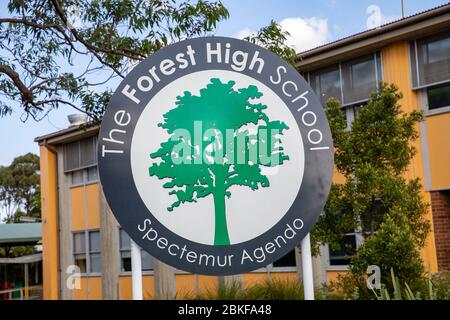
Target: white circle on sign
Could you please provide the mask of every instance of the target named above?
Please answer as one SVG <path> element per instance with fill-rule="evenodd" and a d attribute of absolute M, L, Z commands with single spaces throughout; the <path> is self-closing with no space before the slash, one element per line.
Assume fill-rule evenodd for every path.
<path fill-rule="evenodd" d="M 262 174 L 267 176 L 270 186 L 252 190 L 246 186 L 233 185 L 229 190 L 232 195 L 225 200 L 227 227 L 231 245 L 247 241 L 257 237 L 270 229 L 284 216 L 293 203 L 300 189 L 304 170 L 304 152 L 302 138 L 296 120 L 282 99 L 268 87 L 256 79 L 237 72 L 221 70 L 208 70 L 193 73 L 180 77 L 160 90 L 148 103 L 137 122 L 131 144 L 131 166 L 134 182 L 142 200 L 154 217 L 169 230 L 191 241 L 208 245 L 214 245 L 215 220 L 213 195 L 209 195 L 194 202 L 185 202 L 171 211 L 167 209 L 177 200 L 177 196 L 168 194 L 171 190 L 162 186 L 171 179 L 162 179 L 149 175 L 149 168 L 154 163 L 158 163 L 159 159 L 151 159 L 150 155 L 159 149 L 161 143 L 170 140 L 170 135 L 157 124 L 164 122 L 163 115 L 176 107 L 177 96 L 182 96 L 185 90 L 196 96 L 210 83 L 212 78 L 218 78 L 223 83 L 234 81 L 234 90 L 254 85 L 262 94 L 261 98 L 252 99 L 251 103 L 260 103 L 268 106 L 264 111 L 271 121 L 276 120 L 283 121 L 289 128 L 282 133 L 281 143 L 285 153 L 290 159 L 275 167 L 260 166 Z"/>

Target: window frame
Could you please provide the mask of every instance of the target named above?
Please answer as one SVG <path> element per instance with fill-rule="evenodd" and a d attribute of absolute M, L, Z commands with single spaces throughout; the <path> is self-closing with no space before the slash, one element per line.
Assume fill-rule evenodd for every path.
<path fill-rule="evenodd" d="M 349 270 L 350 266 L 349 264 L 336 265 L 332 265 L 331 263 L 330 254 L 330 248 L 329 244 L 324 244 L 320 254 L 323 255 L 326 261 L 326 271 L 345 271 Z M 356 231 L 354 232 L 350 232 L 345 234 L 344 236 L 348 236 L 351 235 L 355 236 L 356 250 L 357 250 L 360 245 L 361 245 L 363 241 L 363 237 L 361 233 Z"/>
<path fill-rule="evenodd" d="M 120 226 L 116 229 L 118 229 L 119 245 L 119 264 L 120 262 L 119 268 L 120 270 L 119 275 L 129 275 L 131 274 L 131 270 L 129 271 L 125 271 L 123 267 L 122 257 L 122 253 L 126 252 L 130 252 L 130 260 L 131 258 L 131 242 L 130 244 L 130 248 L 128 249 L 122 249 L 122 231 L 131 239 L 127 233 Z M 141 265 L 142 269 L 141 270 L 143 275 L 153 275 L 154 273 L 154 260 L 156 260 L 156 258 L 151 255 L 147 252 L 148 255 L 153 259 L 152 263 L 153 267 L 153 269 L 143 269 L 142 264 L 143 259 L 142 258 L 144 252 L 145 252 L 141 247 Z M 188 272 L 180 271 L 183 273 L 187 273 Z M 176 270 L 176 273 L 178 273 L 178 270 Z"/>
<path fill-rule="evenodd" d="M 409 42 L 408 54 L 410 71 L 410 78 L 412 90 L 419 90 L 438 85 L 444 84 L 450 81 L 450 74 L 449 79 L 441 80 L 425 84 L 421 84 L 421 80 L 419 56 L 419 51 L 418 40 L 424 43 L 419 47 L 423 49 L 423 45 L 429 46 L 427 44 L 434 42 L 445 39 L 450 39 L 450 31 L 444 31 L 444 32 L 436 34 L 432 36 L 428 36 L 415 39 Z"/>
<path fill-rule="evenodd" d="M 68 181 L 70 188 L 89 185 L 94 184 L 99 182 L 98 171 L 98 167 L 97 165 L 93 165 L 82 169 L 73 170 L 65 173 L 68 175 Z M 81 182 L 73 183 L 73 175 L 81 172 L 82 176 Z M 96 176 L 95 180 L 89 180 L 89 169 L 95 169 L 96 171 Z"/>
<path fill-rule="evenodd" d="M 428 95 L 427 90 L 429 88 L 423 88 L 417 91 L 418 95 L 418 99 L 421 110 L 423 110 L 425 116 L 432 116 L 441 114 L 450 113 L 450 104 L 447 106 L 442 107 L 433 109 L 429 109 Z M 450 86 L 450 81 L 448 83 Z"/>
<path fill-rule="evenodd" d="M 101 232 L 99 228 L 89 229 L 72 231 L 72 257 L 73 265 L 77 265 L 75 257 L 76 255 L 80 255 L 84 254 L 75 252 L 75 243 L 74 239 L 76 234 L 83 234 L 84 238 L 85 246 L 84 250 L 86 270 L 82 273 L 80 269 L 80 274 L 83 276 L 101 276 L 102 274 L 101 269 L 102 271 L 102 264 L 101 239 Z M 90 234 L 98 231 L 99 235 L 99 251 L 91 251 L 90 244 L 90 237 L 89 239 Z M 100 271 L 92 271 L 91 262 L 91 254 L 99 254 L 100 258 Z"/>
<path fill-rule="evenodd" d="M 74 141 L 63 144 L 63 153 L 64 157 L 63 166 L 63 172 L 68 173 L 74 171 L 86 169 L 90 167 L 96 166 L 98 161 L 97 156 L 98 139 L 97 135 L 92 135 L 79 140 Z M 81 143 L 87 140 L 91 140 L 92 150 L 93 159 L 92 162 L 86 165 L 81 165 Z M 78 166 L 73 166 L 75 167 L 68 168 L 67 160 L 69 157 L 67 151 L 69 147 L 73 145 L 73 144 L 77 144 Z"/>
<path fill-rule="evenodd" d="M 334 97 L 339 100 L 343 108 L 357 104 L 363 104 L 369 100 L 369 97 L 359 100 L 352 101 L 346 102 L 344 98 L 344 78 L 343 65 L 353 65 L 353 63 L 362 63 L 365 58 L 369 59 L 364 61 L 373 61 L 374 66 L 374 70 L 375 80 L 376 84 L 375 89 L 379 89 L 379 82 L 384 80 L 384 72 L 382 63 L 383 59 L 382 50 L 375 50 L 374 52 L 359 56 L 345 61 L 341 61 L 336 64 L 329 65 L 319 69 L 310 71 L 307 72 L 307 77 L 308 83 L 320 99 L 320 93 L 319 93 L 315 92 L 316 88 L 312 87 L 311 74 L 315 74 L 317 76 L 328 71 L 333 70 L 337 67 L 339 71 L 339 81 L 340 97 Z M 316 83 L 315 87 L 318 85 Z M 371 57 L 371 59 L 367 58 Z"/>

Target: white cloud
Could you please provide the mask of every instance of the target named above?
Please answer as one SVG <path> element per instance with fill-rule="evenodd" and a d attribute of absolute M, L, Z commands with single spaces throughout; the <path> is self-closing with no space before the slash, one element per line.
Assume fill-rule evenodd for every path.
<path fill-rule="evenodd" d="M 300 18 L 286 18 L 280 22 L 281 27 L 291 35 L 287 40 L 287 44 L 294 48 L 298 52 L 313 48 L 331 41 L 331 36 L 329 32 L 327 19 L 317 18 L 318 17 L 304 18 Z"/>
<path fill-rule="evenodd" d="M 290 35 L 285 43 L 293 48 L 294 48 L 297 53 L 329 42 L 331 38 L 328 28 L 328 24 L 327 19 L 323 19 L 315 17 L 307 18 L 301 18 L 298 17 L 294 18 L 286 18 L 279 23 L 284 31 L 288 31 Z M 248 36 L 256 33 L 256 31 L 246 28 L 241 30 L 236 34 L 234 36 L 235 38 L 242 39 Z"/>

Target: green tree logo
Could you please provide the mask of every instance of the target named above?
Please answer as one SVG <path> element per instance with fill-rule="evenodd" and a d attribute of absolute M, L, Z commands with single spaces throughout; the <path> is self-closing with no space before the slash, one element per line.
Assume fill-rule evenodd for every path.
<path fill-rule="evenodd" d="M 267 106 L 256 101 L 263 95 L 253 84 L 246 88 L 234 89 L 235 82 L 222 83 L 219 79 L 213 77 L 208 85 L 200 90 L 200 95 L 196 96 L 186 90 L 183 96 L 177 96 L 176 107 L 164 114 L 164 121 L 158 125 L 166 130 L 170 136 L 169 140 L 160 144 L 160 148 L 149 156 L 158 160 L 149 167 L 149 175 L 168 180 L 163 187 L 171 190 L 168 195 L 175 195 L 177 199 L 167 210 L 171 211 L 185 202 L 195 202 L 212 194 L 214 202 L 215 226 L 214 245 L 230 245 L 227 224 L 225 198 L 231 198 L 230 187 L 235 186 L 245 186 L 257 191 L 261 187 L 269 187 L 269 180 L 261 171 L 261 166 L 274 167 L 282 164 L 290 158 L 284 154 L 281 139 L 284 130 L 289 129 L 284 122 L 270 119 L 264 111 Z"/>

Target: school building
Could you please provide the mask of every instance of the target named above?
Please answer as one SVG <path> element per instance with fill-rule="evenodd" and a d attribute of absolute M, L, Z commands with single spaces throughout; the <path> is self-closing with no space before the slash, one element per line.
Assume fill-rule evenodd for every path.
<path fill-rule="evenodd" d="M 414 142 L 417 152 L 407 173 L 410 178 L 420 177 L 423 187 L 423 198 L 431 205 L 427 217 L 433 226 L 421 255 L 426 269 L 431 272 L 450 270 L 450 18 L 450 3 L 298 54 L 297 68 L 324 102 L 331 96 L 341 101 L 349 124 L 380 81 L 396 84 L 403 94 L 401 105 L 405 112 L 423 110 L 426 118 L 417 128 L 421 136 Z M 118 224 L 109 209 L 98 181 L 96 151 L 98 127 L 73 126 L 35 139 L 40 144 L 41 168 L 43 271 L 43 290 L 45 299 L 132 299 L 131 276 L 130 239 Z M 301 275 L 299 253 L 294 251 L 263 269 L 233 277 L 220 277 L 196 275 L 173 269 L 142 251 L 143 286 L 144 298 L 182 297 L 215 288 L 222 282 L 238 278 L 244 285 L 270 278 L 296 279 Z M 348 252 L 332 250 L 325 245 L 321 249 L 321 255 L 313 259 L 315 285 L 335 279 L 338 274 L 348 270 Z M 342 241 L 356 248 L 363 238 L 356 233 L 349 233 Z M 81 273 L 79 287 L 73 277 L 74 265 Z M 336 174 L 335 183 L 343 178 Z"/>

